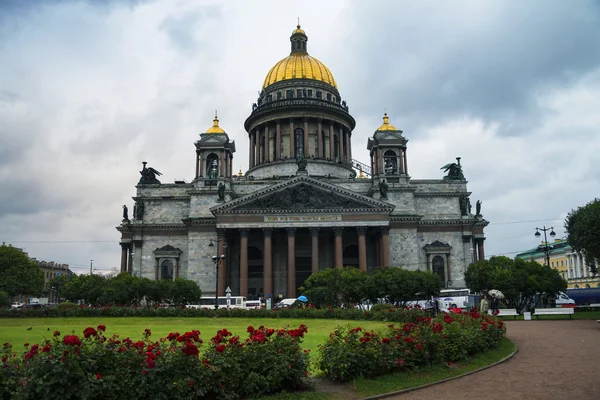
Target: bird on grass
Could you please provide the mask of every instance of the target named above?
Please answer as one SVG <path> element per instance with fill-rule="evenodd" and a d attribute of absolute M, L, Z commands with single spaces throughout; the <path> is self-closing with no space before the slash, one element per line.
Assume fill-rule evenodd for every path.
<path fill-rule="evenodd" d="M 32 329 L 32 327 L 27 328 L 28 331 L 31 331 Z"/>

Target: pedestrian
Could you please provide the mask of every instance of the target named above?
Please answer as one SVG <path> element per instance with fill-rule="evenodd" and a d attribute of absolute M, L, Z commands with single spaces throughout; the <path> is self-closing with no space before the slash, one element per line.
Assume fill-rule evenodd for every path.
<path fill-rule="evenodd" d="M 498 310 L 499 304 L 499 300 L 497 297 L 493 296 L 492 297 L 491 304 L 491 308 L 494 315 L 495 315 L 497 310 Z"/>
<path fill-rule="evenodd" d="M 490 304 L 488 300 L 486 295 L 484 295 L 482 300 L 481 301 L 479 309 L 481 314 L 487 314 L 490 306 Z"/>

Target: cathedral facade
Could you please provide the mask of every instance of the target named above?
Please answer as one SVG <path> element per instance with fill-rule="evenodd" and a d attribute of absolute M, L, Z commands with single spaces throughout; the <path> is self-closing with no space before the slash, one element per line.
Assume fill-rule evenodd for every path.
<path fill-rule="evenodd" d="M 367 141 L 371 164 L 366 165 L 353 159 L 352 136 L 355 123 L 330 71 L 323 63 L 308 54 L 308 37 L 299 25 L 291 36 L 291 52 L 268 72 L 258 99 L 244 125 L 249 139 L 249 170 L 235 174 L 232 166 L 236 145 L 220 126 L 216 115 L 212 125 L 195 143 L 196 161 L 193 182 L 160 183 L 158 171 L 143 164 L 131 220 L 125 208 L 122 223 L 117 228 L 121 235 L 121 271 L 157 280 L 182 277 L 196 281 L 205 295 L 224 294 L 228 286 L 234 295 L 253 296 L 296 297 L 299 288 L 310 274 L 328 268 L 353 266 L 369 272 L 380 266 L 432 271 L 440 275 L 445 287 L 464 288 L 464 271 L 471 262 L 484 258 L 484 228 L 488 223 L 481 215 L 479 201 L 473 214 L 460 159 L 445 166 L 447 175 L 440 179 L 418 180 L 410 178 L 406 139 L 384 113 L 383 123 Z"/>

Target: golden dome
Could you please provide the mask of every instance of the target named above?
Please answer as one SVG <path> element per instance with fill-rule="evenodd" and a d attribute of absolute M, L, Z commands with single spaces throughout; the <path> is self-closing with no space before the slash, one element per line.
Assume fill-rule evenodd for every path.
<path fill-rule="evenodd" d="M 209 134 L 222 134 L 226 132 L 219 126 L 219 120 L 217 114 L 218 113 L 215 113 L 215 117 L 213 120 L 213 126 L 207 129 L 206 133 Z"/>
<path fill-rule="evenodd" d="M 331 72 L 322 62 L 315 58 L 308 55 L 306 48 L 306 43 L 308 39 L 304 31 L 298 25 L 296 30 L 292 34 L 291 38 L 292 44 L 292 50 L 291 54 L 278 62 L 269 72 L 264 80 L 263 89 L 277 82 L 293 79 L 307 79 L 320 81 L 330 85 L 337 89 L 337 85 Z"/>
<path fill-rule="evenodd" d="M 384 112 L 383 123 L 377 130 L 378 131 L 397 131 L 398 129 L 393 125 L 389 123 L 389 117 L 387 116 L 387 112 Z"/>
<path fill-rule="evenodd" d="M 302 30 L 300 24 L 298 24 L 297 27 L 297 29 L 293 31 L 292 35 L 297 34 L 299 34 L 306 35 L 304 30 Z"/>

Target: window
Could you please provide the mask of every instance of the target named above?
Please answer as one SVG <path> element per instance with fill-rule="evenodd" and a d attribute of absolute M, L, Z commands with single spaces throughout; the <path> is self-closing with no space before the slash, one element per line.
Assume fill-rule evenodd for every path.
<path fill-rule="evenodd" d="M 444 268 L 444 261 L 443 257 L 442 257 L 438 255 L 438 256 L 433 257 L 432 262 L 432 272 L 439 275 L 442 282 L 446 282 Z M 446 286 L 445 283 L 444 286 Z"/>
<path fill-rule="evenodd" d="M 318 158 L 319 154 L 319 149 L 318 145 L 319 141 L 319 133 L 320 132 L 316 131 L 314 137 L 314 146 L 315 150 L 314 153 Z"/>
<path fill-rule="evenodd" d="M 217 179 L 218 177 L 218 172 L 219 164 L 218 157 L 216 154 L 212 153 L 207 157 L 206 162 L 206 177 L 207 177 L 211 179 Z"/>
<path fill-rule="evenodd" d="M 166 260 L 162 262 L 161 267 L 160 275 L 160 279 L 165 280 L 172 280 L 173 278 L 173 262 L 170 260 Z"/>
<path fill-rule="evenodd" d="M 300 155 L 304 155 L 304 130 L 301 128 L 296 128 L 295 131 L 295 153 L 297 156 Z"/>
<path fill-rule="evenodd" d="M 327 101 L 331 101 L 331 94 L 329 93 L 327 93 L 326 96 Z"/>
<path fill-rule="evenodd" d="M 312 98 L 313 94 L 313 92 L 310 88 L 307 93 L 307 96 L 310 98 Z"/>
<path fill-rule="evenodd" d="M 263 163 L 264 163 L 265 159 L 265 136 L 263 135 L 260 140 L 260 162 Z"/>
<path fill-rule="evenodd" d="M 302 89 L 297 89 L 297 96 L 298 98 L 302 98 Z"/>
<path fill-rule="evenodd" d="M 397 166 L 397 156 L 395 152 L 391 150 L 387 150 L 384 154 L 384 169 L 386 174 L 397 174 L 398 171 Z"/>
<path fill-rule="evenodd" d="M 317 89 L 316 94 L 317 99 L 322 99 L 322 93 L 319 89 L 318 91 Z"/>
<path fill-rule="evenodd" d="M 290 89 L 286 90 L 286 99 L 292 99 L 293 97 L 293 89 Z"/>

